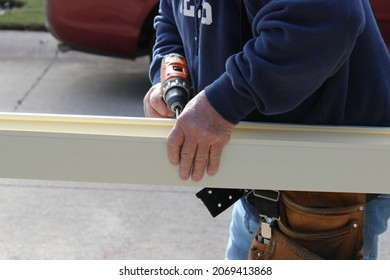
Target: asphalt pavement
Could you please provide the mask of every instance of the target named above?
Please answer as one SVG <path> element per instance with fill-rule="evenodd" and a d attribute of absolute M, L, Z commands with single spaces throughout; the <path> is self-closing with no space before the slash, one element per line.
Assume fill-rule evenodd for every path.
<path fill-rule="evenodd" d="M 68 260 L 133 259 L 181 259 L 186 260 L 223 259 L 227 240 L 231 208 L 216 218 L 212 218 L 194 194 L 200 189 L 193 187 L 150 186 L 64 182 L 0 179 L 0 259 L 64 259 Z M 121 116 L 143 117 L 142 100 L 150 85 L 147 74 L 149 60 L 146 56 L 133 61 L 72 52 L 60 53 L 57 49 L 57 42 L 49 33 L 41 32 L 0 31 L 0 111 L 7 112 Z M 390 259 L 390 230 L 380 237 L 380 250 L 379 259 Z"/>

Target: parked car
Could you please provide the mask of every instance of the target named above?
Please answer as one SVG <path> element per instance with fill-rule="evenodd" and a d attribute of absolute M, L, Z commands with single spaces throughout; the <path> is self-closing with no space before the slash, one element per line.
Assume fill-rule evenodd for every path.
<path fill-rule="evenodd" d="M 377 19 L 378 24 L 381 30 L 382 35 L 386 43 L 387 47 L 390 52 L 390 0 L 371 0 L 372 5 Z"/>
<path fill-rule="evenodd" d="M 153 27 L 153 19 L 157 15 L 158 11 L 159 0 L 45 0 L 46 25 L 48 30 L 61 42 L 60 47 L 64 50 L 70 49 L 85 52 L 117 57 L 132 58 L 150 53 L 155 37 L 155 33 Z"/>
<path fill-rule="evenodd" d="M 153 27 L 153 19 L 157 15 L 158 11 L 159 0 L 45 0 L 46 10 L 46 20 L 48 29 L 61 43 L 61 49 L 69 49 L 105 55 L 132 58 L 151 53 L 151 48 L 155 38 L 155 33 Z M 388 48 L 390 49 L 390 0 L 371 0 L 381 31 Z"/>

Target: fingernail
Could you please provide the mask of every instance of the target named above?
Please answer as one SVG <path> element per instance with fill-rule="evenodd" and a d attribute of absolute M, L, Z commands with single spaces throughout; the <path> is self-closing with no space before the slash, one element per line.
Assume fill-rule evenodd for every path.
<path fill-rule="evenodd" d="M 189 175 L 185 174 L 179 174 L 179 177 L 183 180 L 185 181 L 189 179 Z"/>
<path fill-rule="evenodd" d="M 192 175 L 192 180 L 196 182 L 198 182 L 202 180 L 202 176 L 196 175 Z"/>

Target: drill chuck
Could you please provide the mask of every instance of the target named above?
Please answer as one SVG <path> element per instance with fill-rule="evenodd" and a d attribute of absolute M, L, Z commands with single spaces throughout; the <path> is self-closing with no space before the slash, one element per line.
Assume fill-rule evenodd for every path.
<path fill-rule="evenodd" d="M 189 92 L 187 83 L 183 80 L 181 79 L 175 78 L 166 82 L 163 87 L 163 97 L 168 107 L 172 112 L 176 112 L 178 109 L 178 113 L 181 113 L 184 108 L 184 106 L 188 103 L 189 99 Z"/>

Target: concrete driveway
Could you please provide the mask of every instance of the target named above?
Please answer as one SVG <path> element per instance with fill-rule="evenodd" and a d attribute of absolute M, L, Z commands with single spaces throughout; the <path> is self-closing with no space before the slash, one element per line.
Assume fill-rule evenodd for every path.
<path fill-rule="evenodd" d="M 223 259 L 230 219 L 230 209 L 213 220 L 196 196 L 197 188 L 184 187 L 90 184 L 74 182 L 55 182 L 0 179 L 0 259 Z M 0 111 L 11 112 L 130 116 L 143 117 L 142 98 L 150 86 L 147 75 L 148 58 L 142 58 L 132 61 L 75 53 L 58 53 L 55 40 L 48 33 L 0 31 Z M 380 259 L 390 259 L 390 231 L 380 237 Z"/>
<path fill-rule="evenodd" d="M 199 188 L 180 188 L 176 187 L 90 184 L 71 182 L 27 181 L 0 179 L 0 259 L 223 259 L 228 233 L 230 210 L 214 220 L 195 195 Z M 0 111 L 11 112 L 125 116 L 143 117 L 142 99 L 149 87 L 147 57 L 132 61 L 70 52 L 62 54 L 57 52 L 57 42 L 48 33 L 38 32 L 22 32 L 0 31 Z"/>

